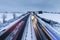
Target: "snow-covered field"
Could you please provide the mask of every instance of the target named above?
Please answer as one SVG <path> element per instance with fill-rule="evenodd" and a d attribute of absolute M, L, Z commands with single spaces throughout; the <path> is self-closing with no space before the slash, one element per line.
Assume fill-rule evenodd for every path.
<path fill-rule="evenodd" d="M 41 14 L 36 14 L 39 16 L 43 18 L 44 18 L 55 21 L 59 23 L 60 23 L 60 14 L 50 14 L 45 13 Z M 54 27 L 53 28 L 59 32 L 60 32 L 60 25 L 58 28 L 58 25 Z"/>
<path fill-rule="evenodd" d="M 3 13 L 0 13 L 0 29 L 4 27 L 10 23 L 7 22 L 3 24 Z M 4 15 L 6 16 L 5 20 L 11 22 L 9 21 L 13 19 L 13 14 L 12 13 L 8 13 Z M 16 13 L 15 16 L 16 14 L 16 18 L 22 15 L 24 14 L 22 13 L 18 14 L 20 13 Z"/>
<path fill-rule="evenodd" d="M 60 23 L 60 14 L 50 14 L 44 13 L 42 14 L 36 14 L 39 16 L 43 18 L 49 19 L 57 22 Z"/>
<path fill-rule="evenodd" d="M 8 14 L 4 14 L 6 15 L 6 19 L 5 20 L 7 21 L 11 19 L 13 19 L 13 14 L 11 13 L 6 13 Z M 3 13 L 0 13 L 0 23 L 3 23 Z M 16 17 L 18 17 L 22 15 L 22 13 L 18 14 L 20 13 L 16 13 Z"/>
<path fill-rule="evenodd" d="M 2 12 L 0 15 L 0 23 L 4 22 L 1 20 L 3 20 L 2 16 L 3 16 Z"/>

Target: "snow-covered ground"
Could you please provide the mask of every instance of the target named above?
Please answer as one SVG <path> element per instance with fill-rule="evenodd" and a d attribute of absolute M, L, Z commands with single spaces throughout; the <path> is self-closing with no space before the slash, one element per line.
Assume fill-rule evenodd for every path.
<path fill-rule="evenodd" d="M 0 13 L 0 29 L 6 26 L 11 23 L 11 20 L 13 20 L 13 13 Z M 3 24 L 3 14 L 5 14 L 6 18 L 5 19 L 7 22 Z M 23 13 L 18 14 L 20 13 L 16 13 L 16 15 L 15 13 L 16 17 L 18 17 L 22 15 Z"/>
<path fill-rule="evenodd" d="M 55 21 L 59 23 L 60 23 L 60 14 L 50 14 L 45 13 L 41 14 L 36 14 L 39 16 L 43 18 L 44 18 Z M 53 27 L 53 28 L 59 32 L 60 32 L 60 26 L 58 25 Z"/>
<path fill-rule="evenodd" d="M 20 13 L 16 13 L 16 17 L 18 17 L 22 15 L 22 13 L 18 14 Z"/>
<path fill-rule="evenodd" d="M 8 13 L 6 14 L 5 12 L 6 18 L 5 20 L 7 21 L 11 19 L 13 19 L 13 13 Z M 0 23 L 3 23 L 3 17 L 2 17 L 4 13 L 0 13 Z M 18 14 L 20 13 L 16 13 L 16 17 L 18 17 L 22 15 L 22 13 Z"/>
<path fill-rule="evenodd" d="M 3 23 L 2 19 L 3 21 L 2 15 L 3 17 L 3 13 L 1 13 L 0 16 L 0 23 Z"/>
<path fill-rule="evenodd" d="M 2 35 L 4 33 L 16 23 L 18 22 L 23 18 L 29 14 L 25 14 L 27 15 L 23 16 L 17 20 L 11 23 L 4 27 L 0 27 L 0 35 Z M 5 31 L 2 30 L 6 29 L 5 30 Z"/>
<path fill-rule="evenodd" d="M 6 15 L 6 19 L 5 20 L 7 21 L 11 19 L 13 19 L 13 15 L 10 13 L 8 14 L 4 14 Z"/>
<path fill-rule="evenodd" d="M 44 13 L 42 14 L 36 14 L 39 16 L 43 18 L 49 19 L 57 22 L 60 23 L 60 14 L 52 14 Z"/>

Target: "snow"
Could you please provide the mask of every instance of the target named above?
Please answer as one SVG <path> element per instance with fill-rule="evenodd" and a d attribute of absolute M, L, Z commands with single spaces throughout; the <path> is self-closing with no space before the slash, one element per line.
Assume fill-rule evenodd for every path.
<path fill-rule="evenodd" d="M 0 23 L 3 23 L 2 19 L 3 21 L 2 15 L 3 17 L 3 13 L 1 13 L 0 16 Z"/>
<path fill-rule="evenodd" d="M 4 33 L 16 23 L 26 16 L 27 15 L 29 15 L 27 14 L 24 16 L 23 16 L 17 20 L 11 23 L 5 27 L 0 29 L 0 35 L 2 35 Z M 3 31 L 4 30 L 6 31 Z"/>
<path fill-rule="evenodd" d="M 39 21 L 43 26 L 44 27 L 48 29 L 49 32 L 51 32 L 51 34 L 50 34 L 55 39 L 56 38 L 59 39 L 60 37 L 59 35 L 60 35 L 60 32 L 59 32 L 56 30 L 50 25 L 48 23 L 46 23 L 40 19 L 38 17 Z M 51 34 L 52 34 L 52 35 Z"/>
<path fill-rule="evenodd" d="M 12 20 L 15 21 L 13 20 L 13 13 L 0 13 L 0 31 L 4 27 L 11 23 Z M 3 23 L 3 14 L 7 17 L 5 19 L 7 22 L 6 23 Z M 16 15 L 16 18 L 22 15 L 22 13 L 19 14 L 19 13 L 14 14 Z M 8 21 L 9 21 L 9 22 Z"/>
<path fill-rule="evenodd" d="M 16 13 L 16 17 L 18 17 L 22 15 L 22 13 L 18 14 L 20 13 Z"/>
<path fill-rule="evenodd" d="M 60 27 L 54 27 L 54 29 L 56 29 L 60 34 Z"/>
<path fill-rule="evenodd" d="M 0 13 L 0 23 L 3 23 L 3 16 L 2 18 L 3 14 L 5 14 L 6 18 L 5 20 L 7 21 L 13 19 L 13 13 Z M 16 13 L 16 17 L 18 17 L 22 15 L 22 13 L 18 14 L 20 13 Z"/>
<path fill-rule="evenodd" d="M 14 21 L 13 17 L 13 13 L 0 13 L 0 29 L 4 27 L 6 25 L 7 25 L 13 21 Z M 21 16 L 22 15 L 24 14 L 22 13 L 15 13 L 16 17 L 17 18 Z M 3 23 L 3 15 L 5 15 L 6 16 L 5 21 L 8 21 L 5 23 Z"/>
<path fill-rule="evenodd" d="M 44 13 L 42 14 L 36 14 L 39 16 L 43 18 L 47 18 L 46 19 L 55 21 L 59 23 L 60 23 L 60 14 L 50 14 Z M 56 33 L 60 34 L 60 24 L 55 24 L 54 26 L 50 26 L 53 28 L 50 29 L 54 29 L 55 32 L 56 30 Z"/>
<path fill-rule="evenodd" d="M 60 23 L 60 14 L 52 14 L 44 13 L 42 14 L 36 14 L 39 16 L 43 18 L 49 19 L 57 22 Z"/>

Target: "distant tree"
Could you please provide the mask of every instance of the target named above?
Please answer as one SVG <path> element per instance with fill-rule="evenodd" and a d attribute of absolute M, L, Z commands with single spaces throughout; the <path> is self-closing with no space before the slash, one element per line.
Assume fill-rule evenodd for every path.
<path fill-rule="evenodd" d="M 33 14 L 37 14 L 34 12 L 33 10 Z"/>
<path fill-rule="evenodd" d="M 29 13 L 31 13 L 31 11 L 26 12 Z"/>
<path fill-rule="evenodd" d="M 38 11 L 39 15 L 40 14 L 44 13 L 42 11 Z"/>

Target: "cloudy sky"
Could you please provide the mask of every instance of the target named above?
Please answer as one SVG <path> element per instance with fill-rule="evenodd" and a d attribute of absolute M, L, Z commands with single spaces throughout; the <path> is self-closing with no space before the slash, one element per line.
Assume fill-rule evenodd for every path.
<path fill-rule="evenodd" d="M 24 11 L 35 10 L 39 10 L 52 11 L 60 11 L 60 0 L 0 0 L 0 11 Z"/>

